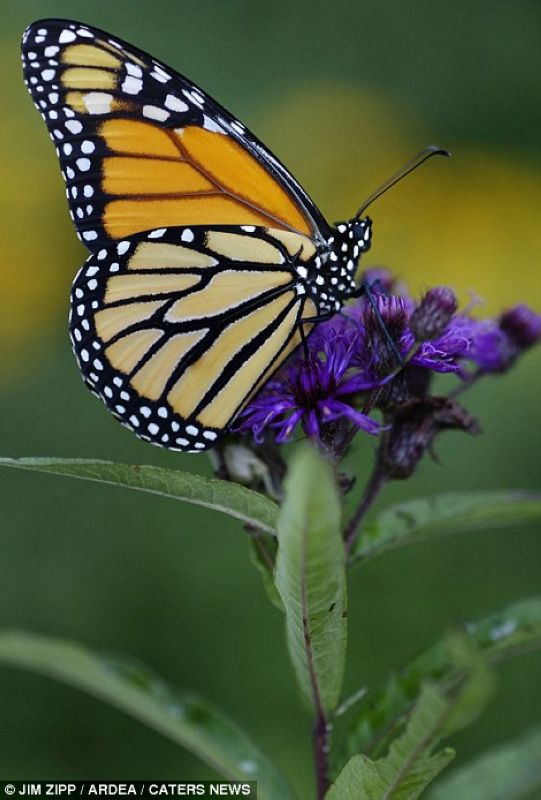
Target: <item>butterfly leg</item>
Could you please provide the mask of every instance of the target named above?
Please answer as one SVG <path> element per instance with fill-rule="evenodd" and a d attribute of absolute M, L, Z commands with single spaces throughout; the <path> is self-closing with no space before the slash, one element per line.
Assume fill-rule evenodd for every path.
<path fill-rule="evenodd" d="M 309 354 L 306 336 L 304 330 L 304 320 L 301 320 L 300 328 L 299 328 L 301 339 L 302 346 L 305 360 L 308 360 Z"/>
<path fill-rule="evenodd" d="M 313 325 L 327 320 L 336 314 L 334 311 L 330 311 L 323 314 L 309 317 L 305 317 L 301 319 L 300 330 L 301 340 L 304 352 L 305 359 L 307 359 L 309 354 L 306 336 L 304 330 L 304 325 L 307 324 Z"/>
<path fill-rule="evenodd" d="M 316 324 L 320 322 L 326 321 L 336 314 L 334 310 L 320 315 L 316 315 L 311 317 L 306 317 L 302 319 L 302 322 L 308 324 L 308 323 L 312 324 Z"/>

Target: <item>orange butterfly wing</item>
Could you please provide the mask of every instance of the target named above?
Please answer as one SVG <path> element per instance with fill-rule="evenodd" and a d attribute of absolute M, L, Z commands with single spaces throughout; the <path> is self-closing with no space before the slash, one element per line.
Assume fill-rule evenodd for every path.
<path fill-rule="evenodd" d="M 161 226 L 200 225 L 254 225 L 294 231 L 319 242 L 329 229 L 319 211 L 283 165 L 237 120 L 194 84 L 143 52 L 96 29 L 81 24 L 59 20 L 46 20 L 32 24 L 23 37 L 23 64 L 25 80 L 36 105 L 45 120 L 57 150 L 66 184 L 71 214 L 79 236 L 91 251 L 118 239 Z"/>

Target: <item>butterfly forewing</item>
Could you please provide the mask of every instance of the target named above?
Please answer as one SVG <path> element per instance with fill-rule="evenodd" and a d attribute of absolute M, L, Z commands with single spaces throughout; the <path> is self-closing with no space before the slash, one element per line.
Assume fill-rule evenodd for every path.
<path fill-rule="evenodd" d="M 70 330 L 74 350 L 86 382 L 120 420 L 142 438 L 172 449 L 202 450 L 213 445 L 250 396 L 300 342 L 300 318 L 314 315 L 315 305 L 299 290 L 297 273 L 290 264 L 293 251 L 308 263 L 315 249 L 307 237 L 279 230 L 214 226 L 210 228 L 163 228 L 124 239 L 90 256 L 73 285 Z"/>
<path fill-rule="evenodd" d="M 190 81 L 136 48 L 89 26 L 60 20 L 47 20 L 32 24 L 23 38 L 23 63 L 25 79 L 36 106 L 44 118 L 56 147 L 66 184 L 71 214 L 79 236 L 92 252 L 110 243 L 160 226 L 207 225 L 248 225 L 265 226 L 302 233 L 318 242 L 329 230 L 320 213 L 288 171 L 241 123 Z"/>

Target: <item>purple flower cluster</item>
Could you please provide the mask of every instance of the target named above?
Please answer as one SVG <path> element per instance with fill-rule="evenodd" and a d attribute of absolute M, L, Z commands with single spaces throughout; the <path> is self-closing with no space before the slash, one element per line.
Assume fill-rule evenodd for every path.
<path fill-rule="evenodd" d="M 373 289 L 371 298 L 364 296 L 327 321 L 319 324 L 308 338 L 306 352 L 301 347 L 283 368 L 268 382 L 239 415 L 234 426 L 237 432 L 252 435 L 257 443 L 271 433 L 278 444 L 289 440 L 300 423 L 307 436 L 320 441 L 331 425 L 376 435 L 383 427 L 369 415 L 373 409 L 382 410 L 386 426 L 390 414 L 404 409 L 414 400 L 426 398 L 432 375 L 436 373 L 454 373 L 465 382 L 484 374 L 505 372 L 523 351 L 541 339 L 541 317 L 522 304 L 504 313 L 497 319 L 476 320 L 468 311 L 459 312 L 453 291 L 445 287 L 432 288 L 417 305 L 404 291 L 398 291 L 387 272 L 367 277 Z"/>

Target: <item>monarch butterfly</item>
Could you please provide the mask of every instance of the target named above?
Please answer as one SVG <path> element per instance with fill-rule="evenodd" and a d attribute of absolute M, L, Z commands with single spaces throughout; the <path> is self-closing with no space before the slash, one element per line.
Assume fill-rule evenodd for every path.
<path fill-rule="evenodd" d="M 358 215 L 332 228 L 292 175 L 247 128 L 197 86 L 146 53 L 102 31 L 77 22 L 52 19 L 35 22 L 24 32 L 22 50 L 25 83 L 49 130 L 62 168 L 71 215 L 78 235 L 92 253 L 75 278 L 71 292 L 70 338 L 84 381 L 122 423 L 143 439 L 169 449 L 194 452 L 213 447 L 248 400 L 299 344 L 315 319 L 339 310 L 347 298 L 360 292 L 354 280 L 359 258 L 370 247 L 371 221 Z"/>

